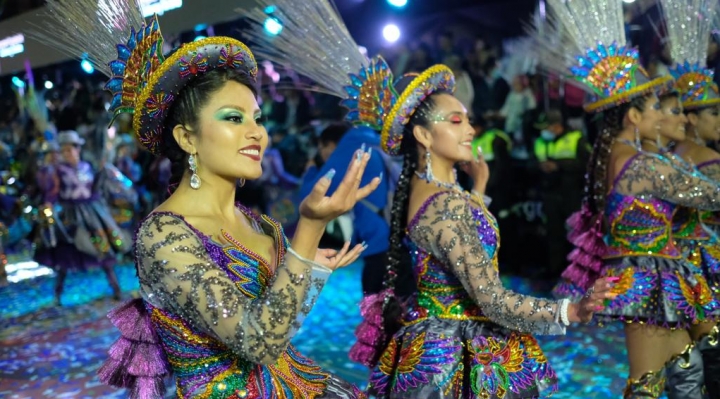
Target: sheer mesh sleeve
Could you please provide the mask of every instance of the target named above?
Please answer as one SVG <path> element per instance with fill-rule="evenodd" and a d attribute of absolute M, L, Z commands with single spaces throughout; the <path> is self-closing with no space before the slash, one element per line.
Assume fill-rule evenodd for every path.
<path fill-rule="evenodd" d="M 633 196 L 650 195 L 683 206 L 705 210 L 720 210 L 720 186 L 700 173 L 681 169 L 666 158 L 655 154 L 641 153 L 630 160 L 625 169 L 618 177 L 615 183 L 615 188 L 620 194 Z"/>
<path fill-rule="evenodd" d="M 410 232 L 410 237 L 415 243 L 429 252 L 442 262 L 450 267 L 479 306 L 485 315 L 498 324 L 516 331 L 547 335 L 564 334 L 565 328 L 558 323 L 559 309 L 559 302 L 523 295 L 504 288 L 495 265 L 484 249 L 475 221 L 476 217 L 468 200 L 458 193 L 443 193 L 433 199 Z"/>
<path fill-rule="evenodd" d="M 720 182 L 720 161 L 715 160 L 715 161 L 706 162 L 698 166 L 699 171 L 709 179 L 715 182 Z"/>
<path fill-rule="evenodd" d="M 251 286 L 258 280 L 237 284 L 211 258 L 199 236 L 181 218 L 166 214 L 156 214 L 149 217 L 138 230 L 136 241 L 136 254 L 142 295 L 152 304 L 179 316 L 194 328 L 217 338 L 236 354 L 255 363 L 274 364 L 286 348 L 300 322 L 311 309 L 319 293 L 330 274 L 329 269 L 317 269 L 312 262 L 297 257 L 291 249 L 287 252 L 284 262 L 277 267 L 273 277 L 262 295 L 256 298 L 253 293 L 259 291 Z"/>

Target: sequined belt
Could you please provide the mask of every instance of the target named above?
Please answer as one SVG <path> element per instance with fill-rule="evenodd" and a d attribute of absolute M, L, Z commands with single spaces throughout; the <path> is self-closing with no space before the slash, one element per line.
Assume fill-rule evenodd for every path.
<path fill-rule="evenodd" d="M 673 245 L 668 245 L 660 251 L 644 251 L 632 248 L 622 247 L 617 247 L 609 246 L 606 253 L 603 257 L 603 259 L 612 259 L 626 257 L 659 257 L 669 259 L 678 259 L 682 258 L 680 251 Z"/>

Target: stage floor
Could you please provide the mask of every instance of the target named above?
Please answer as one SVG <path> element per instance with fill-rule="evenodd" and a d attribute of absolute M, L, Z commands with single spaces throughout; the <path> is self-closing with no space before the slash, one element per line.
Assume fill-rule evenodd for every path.
<path fill-rule="evenodd" d="M 86 273 L 70 273 L 61 308 L 52 307 L 53 279 L 51 275 L 45 275 L 0 287 L 0 391 L 0 398 L 16 399 L 61 398 L 126 398 L 125 393 L 100 384 L 94 374 L 106 356 L 106 351 L 119 334 L 104 315 L 117 303 L 107 299 L 112 294 L 101 271 L 93 271 Z M 560 378 L 560 392 L 552 398 L 620 398 L 627 374 L 622 328 L 616 325 L 608 328 L 585 326 L 571 330 L 566 337 L 537 337 Z M 347 353 L 354 339 L 353 332 L 360 319 L 357 304 L 360 298 L 360 277 L 361 264 L 357 263 L 334 273 L 294 341 L 300 351 L 337 375 L 362 386 L 367 378 L 367 369 L 348 360 Z M 133 265 L 121 265 L 116 267 L 126 299 L 136 294 L 138 286 Z M 505 278 L 506 285 L 521 291 L 534 291 L 525 280 Z"/>

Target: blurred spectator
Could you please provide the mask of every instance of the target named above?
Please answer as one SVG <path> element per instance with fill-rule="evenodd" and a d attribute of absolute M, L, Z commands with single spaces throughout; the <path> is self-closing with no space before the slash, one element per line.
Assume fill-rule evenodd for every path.
<path fill-rule="evenodd" d="M 559 109 L 552 109 L 541 115 L 535 126 L 542 134 L 536 139 L 534 149 L 534 159 L 540 178 L 541 195 L 543 199 L 543 209 L 546 219 L 547 244 L 548 254 L 547 268 L 543 272 L 545 278 L 552 279 L 559 278 L 562 271 L 567 266 L 566 257 L 572 248 L 566 237 L 565 223 L 571 214 L 580 208 L 583 193 L 584 175 L 591 151 L 591 147 L 580 131 L 568 131 L 561 113 Z"/>

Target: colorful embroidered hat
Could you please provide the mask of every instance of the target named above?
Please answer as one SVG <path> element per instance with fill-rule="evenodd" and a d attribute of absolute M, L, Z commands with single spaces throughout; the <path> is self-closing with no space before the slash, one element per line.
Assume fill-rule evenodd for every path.
<path fill-rule="evenodd" d="M 394 89 L 395 80 L 392 72 L 384 59 L 379 56 L 368 60 L 352 38 L 332 2 L 325 0 L 305 0 L 300 8 L 295 0 L 256 0 L 257 7 L 251 10 L 241 10 L 242 14 L 254 23 L 254 29 L 248 33 L 249 38 L 256 44 L 256 54 L 281 65 L 291 65 L 294 70 L 312 80 L 315 84 L 306 88 L 342 98 L 341 104 L 350 110 L 345 119 L 354 124 L 367 126 L 380 132 L 383 150 L 392 155 L 398 154 L 404 126 L 410 119 L 418 105 L 431 94 L 439 90 L 452 92 L 454 88 L 454 78 L 450 69 L 442 65 L 436 65 L 419 74 L 401 94 Z M 283 30 L 276 36 L 269 36 L 262 27 L 268 16 L 267 11 L 271 6 L 273 11 L 272 16 L 282 22 Z"/>
<path fill-rule="evenodd" d="M 419 105 L 430 95 L 439 91 L 454 92 L 455 86 L 455 80 L 452 72 L 446 65 L 435 65 L 416 75 L 413 79 L 397 98 L 392 108 L 384 113 L 383 125 L 381 132 L 381 146 L 389 155 L 399 155 L 405 125 L 409 122 Z"/>
<path fill-rule="evenodd" d="M 537 20 L 529 32 L 534 41 L 540 66 L 550 72 L 565 76 L 577 86 L 586 91 L 587 97 L 584 107 L 587 112 L 599 112 L 630 101 L 635 98 L 667 88 L 673 82 L 671 77 L 650 78 L 647 72 L 640 64 L 638 51 L 626 45 L 622 3 L 615 0 L 548 0 L 550 12 L 545 20 Z"/>
<path fill-rule="evenodd" d="M 154 154 L 160 154 L 162 135 L 168 110 L 179 93 L 196 77 L 219 68 L 233 69 L 254 79 L 257 73 L 256 61 L 250 50 L 240 41 L 227 37 L 210 37 L 182 45 L 167 57 L 163 55 L 163 38 L 155 15 L 146 24 L 137 0 L 83 0 L 69 1 L 48 0 L 49 16 L 56 21 L 53 25 L 58 34 L 51 37 L 43 33 L 33 32 L 34 36 L 41 38 L 51 45 L 77 56 L 82 54 L 102 72 L 111 78 L 104 87 L 114 95 L 110 108 L 115 118 L 122 113 L 131 113 L 133 117 L 133 127 L 141 144 Z"/>
<path fill-rule="evenodd" d="M 662 0 L 661 2 L 672 59 L 676 64 L 670 70 L 670 74 L 675 80 L 675 88 L 679 92 L 683 107 L 687 109 L 700 108 L 720 104 L 720 95 L 717 85 L 713 82 L 714 71 L 706 67 L 709 41 L 712 33 L 712 27 L 716 14 L 717 0 L 700 0 L 688 2 L 687 0 Z"/>
<path fill-rule="evenodd" d="M 391 155 L 399 155 L 404 128 L 409 121 L 420 104 L 429 96 L 438 91 L 444 91 L 453 92 L 455 85 L 454 76 L 451 70 L 445 65 L 436 65 L 419 74 L 408 74 L 404 76 L 415 76 L 401 93 L 397 93 L 395 86 L 398 81 L 393 81 L 393 74 L 384 59 L 378 56 L 372 59 L 369 66 L 360 70 L 359 74 L 349 74 L 351 84 L 344 87 L 346 98 L 340 103 L 349 109 L 346 120 L 356 125 L 361 125 L 369 127 L 380 132 L 381 136 L 381 145 L 384 151 Z"/>

